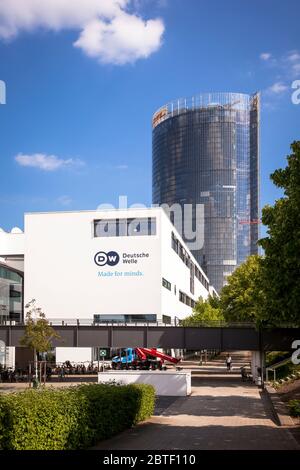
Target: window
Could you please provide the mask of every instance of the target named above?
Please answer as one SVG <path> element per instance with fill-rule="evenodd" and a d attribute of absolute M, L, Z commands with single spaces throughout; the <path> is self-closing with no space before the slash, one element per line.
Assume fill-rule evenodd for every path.
<path fill-rule="evenodd" d="M 162 283 L 163 287 L 164 287 L 171 291 L 171 283 L 164 278 L 162 278 Z"/>
<path fill-rule="evenodd" d="M 127 219 L 127 235 L 130 236 L 156 235 L 156 219 L 154 218 L 137 218 L 135 219 Z"/>
<path fill-rule="evenodd" d="M 197 267 L 195 265 L 195 275 L 196 277 L 202 284 L 206 289 L 207 291 L 209 288 L 209 284 L 205 277 L 203 275 Z"/>
<path fill-rule="evenodd" d="M 190 278 L 190 291 L 193 295 L 194 293 L 194 278 L 192 275 Z"/>
<path fill-rule="evenodd" d="M 179 300 L 183 303 L 193 308 L 195 307 L 195 303 L 196 304 L 194 300 L 186 294 L 181 291 L 179 291 Z"/>
<path fill-rule="evenodd" d="M 116 236 L 127 236 L 127 219 L 117 219 L 117 223 L 116 225 L 117 229 Z"/>
<path fill-rule="evenodd" d="M 194 287 L 195 271 L 195 267 L 194 263 L 190 260 L 190 290 L 191 294 L 194 294 Z"/>
<path fill-rule="evenodd" d="M 155 314 L 95 314 L 94 317 L 94 322 L 97 323 L 126 323 L 147 322 L 156 322 L 157 318 Z"/>
<path fill-rule="evenodd" d="M 117 224 L 115 219 L 107 220 L 103 219 L 103 220 L 94 221 L 94 236 L 97 237 L 109 237 L 118 236 L 117 233 Z"/>
<path fill-rule="evenodd" d="M 173 232 L 172 233 L 172 247 L 175 252 L 178 253 L 178 241 L 175 236 Z"/>
<path fill-rule="evenodd" d="M 22 320 L 22 301 L 23 279 L 19 273 L 8 267 L 0 265 L 0 322 L 8 320 L 13 320 L 18 322 Z"/>
<path fill-rule="evenodd" d="M 171 240 L 171 244 L 173 249 L 179 256 L 185 264 L 190 270 L 190 292 L 194 295 L 194 275 L 198 279 L 207 290 L 209 289 L 209 284 L 197 266 L 195 266 L 190 257 L 182 245 L 176 237 L 174 233 L 172 232 Z"/>
<path fill-rule="evenodd" d="M 162 322 L 166 324 L 171 324 L 171 317 L 167 315 L 163 315 L 162 318 Z"/>
<path fill-rule="evenodd" d="M 156 218 L 148 217 L 144 218 L 116 219 L 102 219 L 94 221 L 94 237 L 110 237 L 133 236 L 151 236 L 156 235 Z"/>

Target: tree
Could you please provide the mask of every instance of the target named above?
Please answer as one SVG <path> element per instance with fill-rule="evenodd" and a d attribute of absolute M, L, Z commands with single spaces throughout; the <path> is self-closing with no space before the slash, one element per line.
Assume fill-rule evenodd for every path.
<path fill-rule="evenodd" d="M 253 255 L 248 257 L 246 261 L 237 268 L 227 279 L 228 284 L 223 287 L 220 296 L 220 307 L 226 321 L 231 322 L 258 322 L 261 314 L 261 305 L 264 295 L 262 280 L 262 257 L 257 255 Z"/>
<path fill-rule="evenodd" d="M 200 297 L 194 308 L 192 315 L 186 318 L 182 322 L 183 326 L 193 326 L 201 323 L 212 324 L 217 321 L 223 321 L 224 318 L 220 310 L 217 306 L 217 304 L 214 298 L 210 297 L 205 301 Z"/>
<path fill-rule="evenodd" d="M 61 338 L 55 331 L 49 323 L 41 309 L 36 306 L 36 300 L 32 299 L 25 307 L 27 310 L 25 318 L 25 322 L 26 324 L 24 336 L 20 340 L 20 344 L 33 350 L 34 356 L 34 361 L 35 375 L 37 379 L 37 354 L 43 352 L 49 352 L 52 348 L 52 340 Z"/>
<path fill-rule="evenodd" d="M 271 175 L 271 179 L 276 186 L 283 189 L 284 195 L 271 206 L 264 207 L 262 214 L 262 223 L 268 227 L 267 236 L 259 241 L 265 252 L 263 263 L 263 271 L 265 296 L 262 314 L 262 320 L 267 323 L 272 324 L 283 322 L 288 322 L 299 325 L 300 321 L 300 205 L 300 141 L 295 141 L 291 146 L 292 153 L 287 158 L 287 168 L 277 170 Z"/>

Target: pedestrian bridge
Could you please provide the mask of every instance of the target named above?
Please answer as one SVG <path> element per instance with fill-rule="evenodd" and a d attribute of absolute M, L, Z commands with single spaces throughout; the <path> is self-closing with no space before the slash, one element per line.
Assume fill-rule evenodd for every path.
<path fill-rule="evenodd" d="M 244 350 L 251 351 L 289 351 L 294 340 L 300 340 L 300 328 L 266 328 L 257 330 L 254 325 L 245 324 L 214 326 L 196 326 L 190 327 L 156 324 L 86 324 L 82 321 L 76 320 L 60 320 L 60 322 L 52 322 L 53 329 L 60 335 L 60 339 L 53 341 L 53 347 L 90 347 L 117 348 L 134 347 L 138 346 L 151 348 L 200 350 L 205 349 L 214 349 L 222 351 Z M 11 324 L 0 325 L 0 339 L 8 346 L 20 346 L 20 340 L 24 333 L 25 325 L 15 325 Z"/>

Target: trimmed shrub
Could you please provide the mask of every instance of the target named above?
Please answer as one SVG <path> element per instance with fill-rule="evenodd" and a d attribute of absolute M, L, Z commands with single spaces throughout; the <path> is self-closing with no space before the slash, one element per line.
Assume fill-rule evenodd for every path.
<path fill-rule="evenodd" d="M 59 389 L 28 390 L 20 393 L 2 394 L 0 398 L 0 449 L 29 450 L 61 450 L 87 448 L 100 440 L 108 438 L 151 416 L 154 410 L 155 398 L 154 388 L 150 385 L 143 384 L 122 386 L 112 385 L 91 384 Z"/>
<path fill-rule="evenodd" d="M 300 401 L 298 400 L 291 400 L 288 402 L 288 406 L 290 413 L 290 415 L 294 417 L 299 417 L 300 415 Z"/>
<path fill-rule="evenodd" d="M 143 421 L 149 417 L 154 414 L 155 398 L 155 391 L 153 386 L 146 385 L 142 384 L 137 384 L 133 386 L 140 391 L 139 396 L 138 405 L 138 411 L 135 417 L 134 423 Z"/>

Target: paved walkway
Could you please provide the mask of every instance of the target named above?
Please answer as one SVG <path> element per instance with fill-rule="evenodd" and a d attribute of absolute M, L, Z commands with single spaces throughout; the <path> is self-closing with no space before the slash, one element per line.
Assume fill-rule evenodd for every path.
<path fill-rule="evenodd" d="M 212 376 L 211 371 L 206 374 L 194 374 L 192 383 L 193 387 L 191 396 L 161 401 L 154 416 L 146 422 L 135 427 L 97 445 L 95 449 L 135 449 L 156 450 L 161 449 L 168 450 L 225 449 L 283 449 L 287 450 L 300 449 L 300 447 L 288 429 L 278 427 L 275 423 L 268 399 L 264 395 L 257 387 L 251 384 L 242 383 L 239 375 L 232 373 L 226 375 L 222 373 Z"/>

